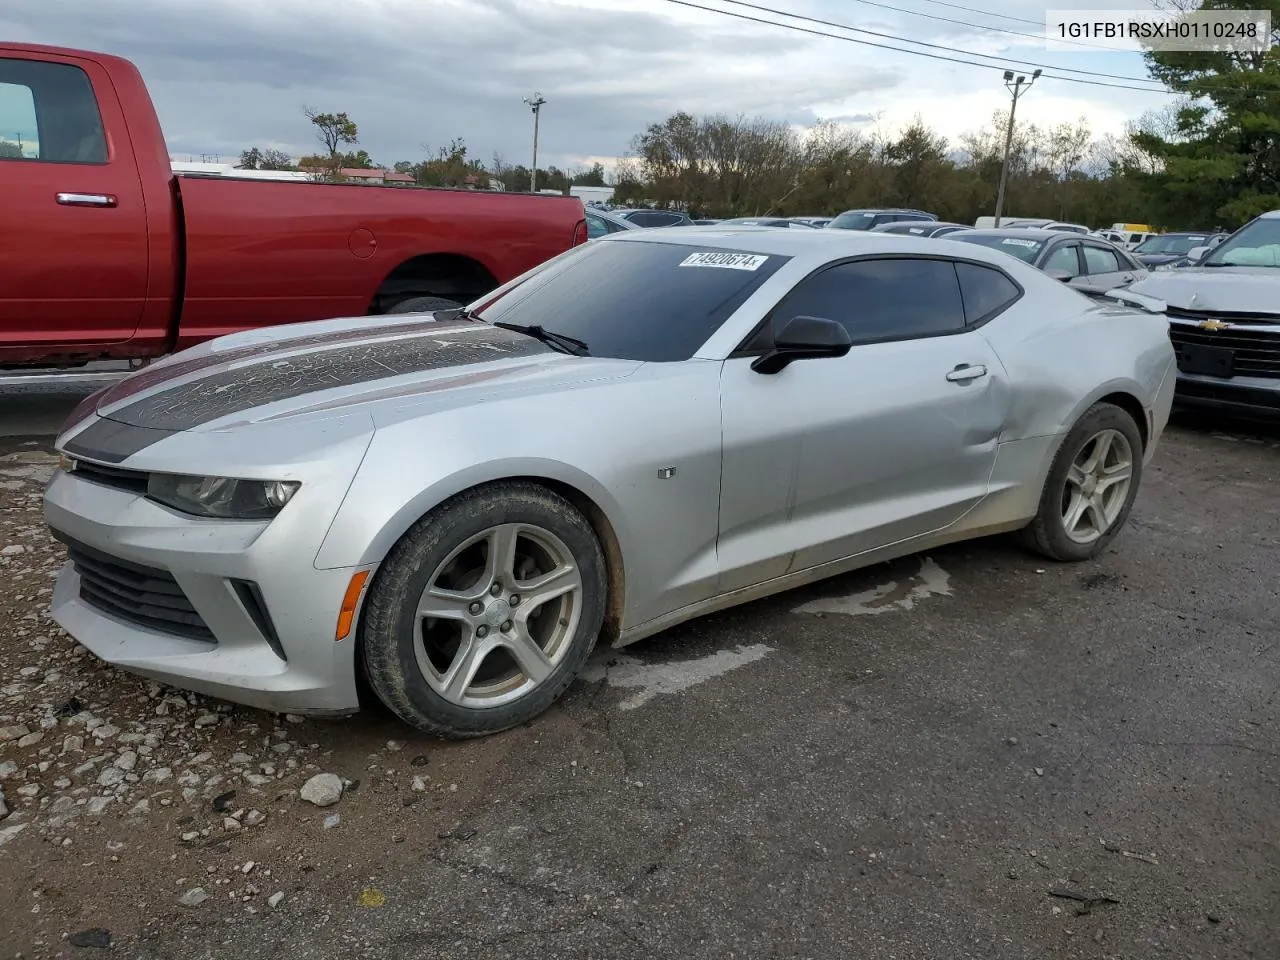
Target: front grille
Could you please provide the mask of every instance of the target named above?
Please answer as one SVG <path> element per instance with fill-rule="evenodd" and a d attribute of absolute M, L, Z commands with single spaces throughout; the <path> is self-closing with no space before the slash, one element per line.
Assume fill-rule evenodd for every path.
<path fill-rule="evenodd" d="M 208 642 L 216 642 L 214 635 L 194 608 L 177 582 L 167 571 L 138 564 L 115 557 L 80 543 L 54 530 L 54 536 L 64 544 L 80 578 L 80 599 L 102 612 L 127 622 L 159 631 Z"/>
<path fill-rule="evenodd" d="M 1194 352 L 1199 348 L 1229 349 L 1231 372 L 1236 375 L 1270 378 L 1280 378 L 1280 324 L 1275 330 L 1241 329 L 1233 327 L 1217 330 L 1206 330 L 1190 323 L 1170 320 L 1169 335 L 1178 354 L 1179 368 L 1190 373 L 1212 372 L 1207 370 L 1189 369 Z"/>
<path fill-rule="evenodd" d="M 73 474 L 79 478 L 105 486 L 130 492 L 142 496 L 146 495 L 149 477 L 147 473 L 99 464 L 77 459 Z"/>

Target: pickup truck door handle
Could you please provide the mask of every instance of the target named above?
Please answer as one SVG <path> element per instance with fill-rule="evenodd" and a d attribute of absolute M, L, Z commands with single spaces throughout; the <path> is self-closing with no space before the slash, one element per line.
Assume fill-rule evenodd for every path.
<path fill-rule="evenodd" d="M 114 195 L 67 192 L 59 192 L 56 196 L 57 203 L 61 205 L 73 206 L 113 208 L 117 206 L 117 199 Z"/>
<path fill-rule="evenodd" d="M 982 365 L 961 364 L 946 374 L 946 379 L 951 382 L 965 383 L 986 376 L 988 371 L 986 367 Z"/>

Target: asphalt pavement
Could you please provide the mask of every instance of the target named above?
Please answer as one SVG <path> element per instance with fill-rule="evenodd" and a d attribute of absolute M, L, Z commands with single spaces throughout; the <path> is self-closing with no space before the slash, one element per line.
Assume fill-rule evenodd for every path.
<path fill-rule="evenodd" d="M 305 853 L 277 844 L 283 903 L 248 914 L 222 900 L 194 909 L 151 903 L 152 921 L 136 926 L 81 911 L 78 923 L 113 927 L 118 955 L 169 960 L 331 958 L 787 958 L 885 960 L 1096 958 L 1274 958 L 1280 955 L 1280 803 L 1280 630 L 1276 629 L 1280 585 L 1280 430 L 1179 418 L 1164 438 L 1126 530 L 1097 562 L 1056 566 L 999 539 L 964 544 L 852 574 L 687 624 L 621 652 L 602 652 L 560 705 L 521 730 L 455 746 L 412 736 L 384 715 L 307 726 L 337 772 L 364 782 L 338 806 L 343 824 L 327 831 L 316 821 Z M 390 736 L 451 786 L 421 802 L 400 774 L 379 778 Z M 92 854 L 79 845 L 31 868 L 17 885 L 60 885 Z M 190 883 L 191 867 L 171 883 L 174 898 Z"/>

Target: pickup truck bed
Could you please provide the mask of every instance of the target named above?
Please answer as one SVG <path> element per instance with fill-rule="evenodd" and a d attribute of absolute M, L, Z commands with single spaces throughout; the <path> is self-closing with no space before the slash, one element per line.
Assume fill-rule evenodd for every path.
<path fill-rule="evenodd" d="M 0 208 L 17 228 L 0 232 L 0 366 L 75 364 L 96 359 L 145 359 L 234 331 L 272 324 L 396 311 L 397 305 L 425 295 L 464 304 L 588 238 L 583 205 L 574 197 L 175 175 L 146 84 L 134 65 L 119 57 L 51 47 L 0 43 L 0 104 L 18 104 L 18 115 L 0 117 L 4 130 L 20 131 L 22 146 L 0 143 Z"/>

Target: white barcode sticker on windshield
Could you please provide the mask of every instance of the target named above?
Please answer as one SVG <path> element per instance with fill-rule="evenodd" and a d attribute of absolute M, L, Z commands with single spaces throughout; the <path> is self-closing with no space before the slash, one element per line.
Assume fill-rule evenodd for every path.
<path fill-rule="evenodd" d="M 1038 241 L 1025 239 L 1006 238 L 1001 241 L 1002 245 L 1011 245 L 1030 248 L 1038 246 Z"/>
<path fill-rule="evenodd" d="M 678 265 L 682 267 L 705 267 L 755 271 L 768 260 L 769 256 L 727 252 L 702 252 L 689 255 Z"/>

